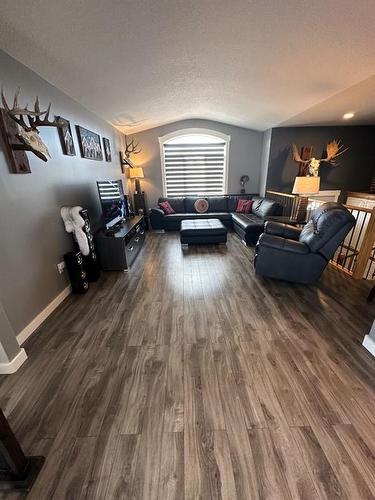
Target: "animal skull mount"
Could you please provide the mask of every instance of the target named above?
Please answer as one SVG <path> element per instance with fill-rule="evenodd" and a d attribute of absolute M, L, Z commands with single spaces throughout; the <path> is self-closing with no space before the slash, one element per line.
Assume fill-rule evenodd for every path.
<path fill-rule="evenodd" d="M 39 97 L 36 98 L 33 110 L 29 110 L 27 105 L 23 109 L 19 104 L 18 100 L 20 90 L 18 89 L 13 100 L 13 106 L 11 109 L 6 100 L 3 90 L 1 90 L 1 99 L 3 107 L 1 111 L 3 127 L 8 144 L 8 150 L 13 153 L 30 151 L 43 161 L 47 162 L 51 157 L 48 148 L 40 137 L 38 127 L 59 127 L 63 125 L 62 121 L 58 118 L 50 122 L 49 118 L 51 103 L 45 111 L 40 110 Z M 23 168 L 16 168 L 20 165 L 15 165 L 15 171 L 25 172 L 30 171 L 26 157 L 26 162 Z M 21 160 L 14 154 L 12 156 L 14 165 Z M 15 138 L 19 142 L 14 142 Z"/>
<path fill-rule="evenodd" d="M 300 170 L 303 170 L 303 175 L 312 176 L 318 177 L 320 168 L 322 162 L 326 162 L 331 164 L 333 166 L 337 166 L 336 158 L 348 150 L 348 148 L 344 149 L 342 144 L 337 140 L 335 139 L 327 144 L 326 149 L 327 156 L 324 158 L 318 159 L 314 157 L 311 157 L 307 159 L 303 159 L 298 151 L 297 146 L 293 143 L 292 148 L 293 159 L 300 164 Z M 312 153 L 312 147 L 307 149 Z M 301 172 L 298 174 L 301 175 Z"/>
<path fill-rule="evenodd" d="M 142 150 L 142 149 L 137 141 L 136 143 L 134 137 L 129 143 L 126 135 L 125 137 L 125 151 L 121 156 L 121 161 L 123 166 L 134 167 L 133 161 L 131 160 L 130 155 L 133 154 L 139 154 Z"/>

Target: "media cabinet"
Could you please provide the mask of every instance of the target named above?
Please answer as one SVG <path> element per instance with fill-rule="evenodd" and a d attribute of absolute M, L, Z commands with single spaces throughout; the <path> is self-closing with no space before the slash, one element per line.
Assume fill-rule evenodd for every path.
<path fill-rule="evenodd" d="M 112 235 L 108 235 L 106 231 L 102 230 L 97 233 L 95 237 L 96 247 L 101 267 L 105 271 L 110 271 L 119 270 L 128 271 L 142 247 L 145 239 L 145 222 L 143 216 L 134 216 L 127 220 L 117 232 Z"/>

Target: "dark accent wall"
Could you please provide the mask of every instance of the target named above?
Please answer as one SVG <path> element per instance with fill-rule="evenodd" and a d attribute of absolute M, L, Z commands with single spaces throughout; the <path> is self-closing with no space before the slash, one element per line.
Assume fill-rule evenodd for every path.
<path fill-rule="evenodd" d="M 88 208 L 94 223 L 100 219 L 101 210 L 95 181 L 103 179 L 117 179 L 122 177 L 118 153 L 121 145 L 122 135 L 106 122 L 90 112 L 4 52 L 0 51 L 0 82 L 10 101 L 17 87 L 21 87 L 20 103 L 31 106 L 37 94 L 43 106 L 52 102 L 52 114 L 61 115 L 70 120 L 77 153 L 75 157 L 64 156 L 61 149 L 58 132 L 55 128 L 42 128 L 41 134 L 49 148 L 52 159 L 45 163 L 29 152 L 32 174 L 10 174 L 7 156 L 0 138 L 0 300 L 16 335 L 39 314 L 69 284 L 65 274 L 59 275 L 56 266 L 63 258 L 63 254 L 72 248 L 71 236 L 65 232 L 60 215 L 60 207 L 64 205 L 80 205 Z M 75 124 L 81 125 L 110 139 L 113 162 L 87 160 L 80 157 Z"/>
<path fill-rule="evenodd" d="M 324 155 L 324 151 L 328 142 L 335 138 L 341 140 L 344 146 L 349 148 L 339 159 L 340 166 L 334 167 L 322 162 L 320 173 L 321 181 L 321 190 L 365 191 L 369 189 L 371 179 L 375 173 L 375 126 L 340 126 L 336 127 L 329 126 L 325 127 L 302 127 L 276 128 L 272 131 L 267 180 L 267 189 L 290 193 L 293 186 L 294 179 L 298 172 L 298 165 L 291 157 L 291 146 L 294 142 L 299 149 L 303 146 L 313 146 L 313 156 L 320 158 Z"/>

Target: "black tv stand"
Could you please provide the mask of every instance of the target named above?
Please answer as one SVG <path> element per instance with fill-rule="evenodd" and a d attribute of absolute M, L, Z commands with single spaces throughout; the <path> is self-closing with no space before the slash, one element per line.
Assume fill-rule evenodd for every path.
<path fill-rule="evenodd" d="M 118 223 L 111 227 L 106 229 L 105 232 L 106 236 L 113 236 L 122 229 L 124 225 L 124 221 L 119 223 Z"/>
<path fill-rule="evenodd" d="M 102 230 L 97 233 L 95 237 L 96 246 L 100 262 L 102 269 L 110 271 L 119 270 L 128 271 L 142 247 L 145 239 L 145 222 L 143 216 L 134 216 L 123 222 L 121 226 L 108 234 L 108 230 Z"/>

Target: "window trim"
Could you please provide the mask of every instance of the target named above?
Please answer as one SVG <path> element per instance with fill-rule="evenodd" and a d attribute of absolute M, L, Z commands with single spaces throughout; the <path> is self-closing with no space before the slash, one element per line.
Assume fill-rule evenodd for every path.
<path fill-rule="evenodd" d="M 180 136 L 191 135 L 206 135 L 218 138 L 225 142 L 224 167 L 224 194 L 228 194 L 228 181 L 229 159 L 229 149 L 231 138 L 231 136 L 211 129 L 199 128 L 188 128 L 184 129 L 180 129 L 176 131 L 169 133 L 159 137 L 160 154 L 161 162 L 161 167 L 163 190 L 163 197 L 167 197 L 165 164 L 164 151 L 164 144 L 168 141 L 172 139 L 176 138 Z"/>

